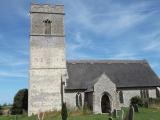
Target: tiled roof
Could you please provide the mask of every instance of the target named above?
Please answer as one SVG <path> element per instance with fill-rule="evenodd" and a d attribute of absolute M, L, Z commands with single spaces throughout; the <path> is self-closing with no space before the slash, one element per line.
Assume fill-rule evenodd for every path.
<path fill-rule="evenodd" d="M 97 60 L 99 61 L 93 60 L 81 60 L 77 61 L 67 61 L 67 65 L 68 75 L 69 79 L 67 79 L 67 85 L 66 89 L 86 89 L 89 87 L 94 86 L 98 79 L 95 79 L 101 76 L 104 73 L 110 78 L 113 83 L 115 83 L 117 88 L 123 88 L 142 87 L 155 87 L 160 86 L 160 81 L 158 77 L 154 72 L 147 62 L 146 60 Z"/>

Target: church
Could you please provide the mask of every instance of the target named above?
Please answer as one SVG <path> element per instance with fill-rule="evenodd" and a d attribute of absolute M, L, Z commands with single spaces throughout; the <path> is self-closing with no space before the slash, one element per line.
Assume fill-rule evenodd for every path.
<path fill-rule="evenodd" d="M 30 55 L 29 78 L 29 87 L 28 110 L 28 115 L 36 114 L 40 112 L 53 111 L 60 111 L 61 109 L 62 102 L 66 103 L 68 109 L 73 110 L 82 109 L 86 105 L 94 114 L 101 113 L 108 113 L 113 111 L 114 109 L 119 110 L 123 107 L 128 107 L 130 103 L 130 99 L 135 96 L 138 96 L 144 98 L 154 98 L 159 97 L 160 80 L 152 69 L 149 64 L 146 60 L 66 60 L 65 47 L 64 19 L 64 6 L 62 5 L 36 4 L 32 4 L 30 14 L 31 25 L 30 36 Z"/>

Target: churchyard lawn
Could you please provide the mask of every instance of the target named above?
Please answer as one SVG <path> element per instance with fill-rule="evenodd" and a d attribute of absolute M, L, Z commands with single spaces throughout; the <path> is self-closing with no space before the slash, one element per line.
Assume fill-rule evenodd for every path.
<path fill-rule="evenodd" d="M 140 112 L 139 113 L 135 113 L 135 119 L 133 120 L 160 120 L 160 109 L 154 109 L 148 108 L 150 109 L 144 108 L 140 108 Z M 87 115 L 83 115 L 80 113 L 81 114 L 77 113 L 72 114 L 74 113 L 72 113 L 68 118 L 68 120 L 108 120 L 109 116 L 110 115 L 104 115 L 106 114 L 100 115 L 101 114 L 97 115 L 90 115 L 92 114 Z M 33 120 L 37 120 L 35 116 L 30 117 L 24 116 L 18 116 L 17 119 L 16 118 L 15 116 L 2 116 L 1 115 L 0 120 Z M 60 113 L 57 113 L 53 115 L 53 114 L 46 115 L 48 116 L 43 120 L 61 120 L 61 118 Z M 126 114 L 127 109 L 124 109 L 125 111 Z M 122 120 L 120 119 L 113 119 L 116 120 Z"/>

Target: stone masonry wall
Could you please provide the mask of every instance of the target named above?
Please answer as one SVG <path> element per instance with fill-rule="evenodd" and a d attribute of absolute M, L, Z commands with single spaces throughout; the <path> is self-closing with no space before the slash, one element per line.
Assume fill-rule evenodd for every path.
<path fill-rule="evenodd" d="M 149 89 L 149 97 L 154 98 L 158 97 L 156 95 L 156 89 Z"/>
<path fill-rule="evenodd" d="M 128 107 L 130 103 L 130 99 L 135 96 L 140 96 L 140 90 L 138 89 L 136 90 L 123 90 L 123 95 L 124 103 L 121 104 L 121 107 Z M 156 98 L 156 89 L 149 89 L 149 97 Z"/>
<path fill-rule="evenodd" d="M 135 96 L 140 96 L 140 90 L 123 90 L 123 97 L 124 103 L 120 105 L 123 107 L 128 107 L 130 103 L 130 99 Z"/>
<path fill-rule="evenodd" d="M 102 113 L 101 108 L 101 99 L 104 92 L 106 92 L 110 94 L 109 99 L 110 97 L 111 107 L 111 111 L 113 111 L 113 109 L 120 109 L 119 106 L 119 100 L 117 98 L 116 86 L 115 85 L 107 76 L 104 72 L 98 79 L 97 77 L 98 81 L 95 85 L 94 87 L 93 100 L 93 112 L 96 113 Z"/>
<path fill-rule="evenodd" d="M 32 114 L 36 114 L 40 112 L 57 110 L 61 110 L 61 78 L 65 78 L 63 77 L 67 75 L 66 67 L 65 50 L 65 46 L 64 42 L 65 40 L 64 33 L 64 15 L 63 6 L 56 5 L 54 6 L 48 5 L 44 5 L 32 4 L 31 9 L 31 23 L 30 44 L 30 67 L 29 84 L 28 113 L 29 117 Z M 51 21 L 51 34 L 47 35 L 45 33 L 45 27 L 44 20 L 45 20 L 48 19 Z"/>
<path fill-rule="evenodd" d="M 74 93 L 65 93 L 64 98 L 65 101 L 68 109 L 72 110 L 76 110 L 77 109 L 76 104 L 76 96 L 77 92 L 72 92 Z M 84 104 L 84 92 L 80 92 L 82 96 L 82 107 Z"/>

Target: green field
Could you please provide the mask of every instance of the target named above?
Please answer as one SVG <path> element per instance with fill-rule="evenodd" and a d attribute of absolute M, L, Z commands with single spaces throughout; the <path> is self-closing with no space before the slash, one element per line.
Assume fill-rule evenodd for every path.
<path fill-rule="evenodd" d="M 135 116 L 135 120 L 160 120 L 160 110 L 155 109 L 151 109 L 141 108 L 139 113 L 136 113 Z M 69 116 L 68 120 L 108 120 L 108 118 L 109 116 L 104 114 L 102 115 L 87 115 L 77 114 L 73 114 Z M 60 114 L 50 114 L 49 116 L 48 114 L 46 118 L 45 116 L 45 120 L 61 120 L 61 118 Z M 17 120 L 37 120 L 35 116 L 29 117 L 29 118 L 25 116 L 18 116 Z M 2 116 L 1 115 L 0 120 L 16 120 L 15 116 Z M 115 119 L 113 120 L 117 120 L 119 119 Z"/>

